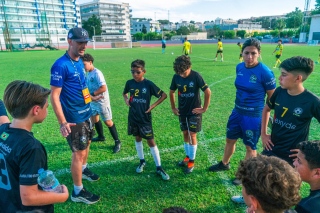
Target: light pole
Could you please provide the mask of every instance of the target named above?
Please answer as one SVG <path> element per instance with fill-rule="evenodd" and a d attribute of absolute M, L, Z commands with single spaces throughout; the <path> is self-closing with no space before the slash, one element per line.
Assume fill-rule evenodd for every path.
<path fill-rule="evenodd" d="M 95 27 L 94 26 L 90 26 L 93 27 L 94 31 L 93 37 L 94 35 L 95 37 Z"/>

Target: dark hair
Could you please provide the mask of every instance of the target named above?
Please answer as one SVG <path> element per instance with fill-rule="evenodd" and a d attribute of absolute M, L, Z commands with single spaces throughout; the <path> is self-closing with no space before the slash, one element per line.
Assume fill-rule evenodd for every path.
<path fill-rule="evenodd" d="M 256 157 L 241 161 L 237 172 L 236 177 L 241 180 L 247 194 L 255 197 L 258 201 L 265 212 L 274 213 L 282 212 L 294 206 L 300 201 L 301 197 L 299 191 L 301 184 L 301 178 L 297 171 L 285 161 L 279 158 L 273 156 L 269 157 L 261 155 Z"/>
<path fill-rule="evenodd" d="M 173 64 L 174 72 L 175 70 L 176 74 L 182 74 L 191 67 L 192 63 L 191 62 L 190 57 L 189 57 L 185 55 L 181 55 L 183 56 L 180 56 L 176 58 L 174 63 Z"/>
<path fill-rule="evenodd" d="M 218 41 L 221 41 L 221 38 L 219 38 Z"/>
<path fill-rule="evenodd" d="M 311 141 L 305 141 L 298 144 L 297 147 L 305 156 L 305 158 L 308 163 L 308 165 L 311 170 L 313 169 L 320 168 L 320 140 L 315 140 Z"/>
<path fill-rule="evenodd" d="M 249 38 L 251 39 L 248 39 L 244 42 L 242 47 L 242 51 L 244 51 L 245 48 L 249 46 L 253 46 L 257 48 L 259 53 L 261 49 L 261 44 L 259 40 L 254 38 Z"/>
<path fill-rule="evenodd" d="M 239 42 L 236 44 L 239 45 L 241 43 Z"/>
<path fill-rule="evenodd" d="M 82 56 L 80 56 L 81 60 L 83 61 L 90 62 L 90 60 L 93 64 L 94 60 L 94 59 L 92 55 L 88 53 L 86 53 Z"/>
<path fill-rule="evenodd" d="M 189 212 L 183 208 L 181 207 L 169 207 L 171 208 L 164 209 L 162 213 L 192 213 L 190 212 Z"/>
<path fill-rule="evenodd" d="M 185 40 L 187 40 L 187 37 L 185 37 Z"/>
<path fill-rule="evenodd" d="M 43 108 L 46 102 L 51 91 L 50 90 L 39 85 L 24 81 L 17 80 L 10 83 L 6 88 L 4 92 L 3 100 L 8 111 L 13 118 L 20 119 L 26 118 L 32 108 L 37 105 Z"/>
<path fill-rule="evenodd" d="M 300 56 L 294 56 L 296 57 L 292 57 L 285 60 L 280 64 L 280 68 L 282 68 L 286 71 L 288 72 L 292 72 L 297 75 L 302 75 L 302 81 L 306 80 L 313 71 L 314 69 L 314 63 L 312 59 Z"/>
<path fill-rule="evenodd" d="M 141 68 L 143 71 L 145 68 L 145 62 L 142 60 L 138 59 L 134 61 L 131 63 L 131 68 L 137 67 L 135 68 Z"/>
<path fill-rule="evenodd" d="M 282 39 L 279 39 L 278 42 L 280 41 L 282 44 Z"/>

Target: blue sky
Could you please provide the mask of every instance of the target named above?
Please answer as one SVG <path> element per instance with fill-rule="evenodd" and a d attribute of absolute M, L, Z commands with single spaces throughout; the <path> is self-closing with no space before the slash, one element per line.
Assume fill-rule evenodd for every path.
<path fill-rule="evenodd" d="M 123 1 L 114 1 L 117 2 L 127 2 L 131 7 L 133 17 L 142 17 L 154 19 L 156 14 L 156 19 L 168 19 L 168 10 L 170 10 L 170 21 L 175 22 L 179 22 L 180 20 L 191 21 L 189 20 L 199 21 L 214 20 L 218 17 L 223 18 L 227 18 L 238 19 L 269 15 L 281 15 L 293 11 L 297 6 L 303 11 L 305 0 L 125 0 Z M 80 4 L 83 3 L 93 1 L 91 0 L 78 0 Z M 314 9 L 315 0 L 311 0 L 311 9 Z"/>

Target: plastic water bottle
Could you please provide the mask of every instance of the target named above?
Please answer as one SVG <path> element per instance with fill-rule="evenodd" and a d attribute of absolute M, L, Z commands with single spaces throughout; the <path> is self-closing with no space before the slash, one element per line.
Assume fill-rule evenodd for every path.
<path fill-rule="evenodd" d="M 38 179 L 37 180 L 38 184 L 42 187 L 44 191 L 59 193 L 62 193 L 62 189 L 61 186 L 58 181 L 53 174 L 53 172 L 49 170 L 44 171 L 44 169 L 39 169 L 38 173 L 39 175 Z"/>

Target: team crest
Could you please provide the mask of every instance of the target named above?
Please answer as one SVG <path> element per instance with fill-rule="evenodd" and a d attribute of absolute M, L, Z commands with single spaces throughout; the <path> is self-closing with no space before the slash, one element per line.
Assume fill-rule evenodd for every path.
<path fill-rule="evenodd" d="M 87 36 L 87 32 L 84 30 L 81 31 L 82 35 L 83 36 Z"/>
<path fill-rule="evenodd" d="M 9 134 L 5 132 L 4 131 L 1 135 L 1 139 L 5 140 L 4 141 L 8 138 Z"/>
<path fill-rule="evenodd" d="M 257 77 L 255 75 L 251 75 L 250 80 L 249 82 L 254 83 L 256 83 Z"/>
<path fill-rule="evenodd" d="M 247 130 L 246 133 L 246 135 L 247 137 L 252 139 L 253 137 L 253 132 L 251 130 Z"/>
<path fill-rule="evenodd" d="M 147 91 L 146 87 L 145 89 L 144 87 L 142 90 L 142 93 L 146 93 Z"/>
<path fill-rule="evenodd" d="M 73 35 L 72 33 L 69 33 L 68 38 L 71 39 Z"/>
<path fill-rule="evenodd" d="M 80 142 L 85 143 L 86 143 L 86 136 L 83 135 L 82 137 L 81 135 Z"/>
<path fill-rule="evenodd" d="M 189 87 L 193 87 L 194 85 L 195 84 L 191 81 L 189 84 Z"/>
<path fill-rule="evenodd" d="M 93 82 L 94 80 L 92 76 L 90 79 L 90 82 Z"/>
<path fill-rule="evenodd" d="M 299 116 L 303 113 L 303 109 L 299 107 L 297 109 L 296 107 L 293 111 L 294 113 L 293 114 L 297 116 Z"/>

